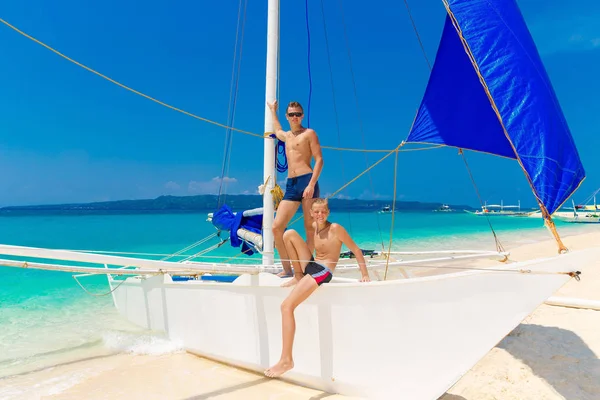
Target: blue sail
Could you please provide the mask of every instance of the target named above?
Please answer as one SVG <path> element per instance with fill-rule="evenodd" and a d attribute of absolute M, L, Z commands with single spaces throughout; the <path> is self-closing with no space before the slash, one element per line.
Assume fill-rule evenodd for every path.
<path fill-rule="evenodd" d="M 425 94 L 406 142 L 442 144 L 515 159 L 520 163 L 537 198 L 551 215 L 578 187 L 586 175 L 565 118 L 535 45 L 515 0 L 447 0 L 448 14 L 435 62 Z"/>

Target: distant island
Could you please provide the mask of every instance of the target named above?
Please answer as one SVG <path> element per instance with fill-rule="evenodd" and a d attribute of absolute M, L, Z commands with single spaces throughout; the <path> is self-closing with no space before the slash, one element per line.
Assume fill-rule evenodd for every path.
<path fill-rule="evenodd" d="M 0 208 L 0 213 L 7 214 L 22 212 L 55 212 L 59 213 L 72 212 L 83 213 L 87 212 L 94 213 L 161 213 L 184 212 L 209 212 L 217 210 L 218 196 L 214 195 L 197 195 L 195 196 L 161 196 L 154 199 L 130 200 L 84 203 L 43 205 L 11 206 Z M 391 200 L 340 199 L 334 198 L 329 200 L 331 208 L 336 211 L 376 211 L 385 206 L 391 206 Z M 223 201 L 235 211 L 262 207 L 262 195 L 227 195 Z M 396 201 L 396 210 L 431 211 L 440 207 L 443 203 L 408 201 Z M 453 210 L 472 210 L 472 206 L 462 205 L 450 205 Z"/>

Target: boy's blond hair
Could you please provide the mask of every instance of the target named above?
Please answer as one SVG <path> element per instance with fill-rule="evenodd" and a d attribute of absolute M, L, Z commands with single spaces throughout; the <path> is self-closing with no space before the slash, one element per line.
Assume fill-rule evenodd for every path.
<path fill-rule="evenodd" d="M 303 108 L 300 103 L 295 101 L 291 101 L 288 105 L 286 109 L 286 114 L 289 110 L 289 108 L 299 108 L 303 111 L 302 112 L 304 111 Z"/>
<path fill-rule="evenodd" d="M 328 210 L 329 210 L 328 204 L 328 200 L 325 198 L 315 198 L 311 206 L 311 209 L 314 205 L 318 204 L 322 204 L 325 205 Z"/>

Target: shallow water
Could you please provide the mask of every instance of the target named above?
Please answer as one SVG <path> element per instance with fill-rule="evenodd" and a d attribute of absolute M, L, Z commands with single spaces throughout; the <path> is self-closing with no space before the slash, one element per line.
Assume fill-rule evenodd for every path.
<path fill-rule="evenodd" d="M 20 374 L 82 359 L 121 353 L 146 354 L 162 354 L 180 351 L 180 346 L 156 334 L 139 329 L 120 317 L 113 305 L 105 277 L 84 277 L 79 279 L 87 291 L 80 288 L 70 273 L 0 268 L 0 378 Z M 157 254 L 171 254 L 212 234 L 215 230 L 203 214 L 83 215 L 28 215 L 0 217 L 0 243 L 41 247 L 141 253 L 152 253 L 154 258 L 161 258 Z M 389 243 L 392 218 L 394 219 L 393 250 L 473 249 L 495 250 L 494 240 L 486 218 L 460 213 L 407 212 L 392 214 L 362 213 L 332 213 L 330 219 L 345 226 L 361 248 L 380 250 Z M 497 217 L 489 219 L 506 249 L 551 238 L 542 225 L 542 219 L 526 218 Z M 564 224 L 558 227 L 563 235 L 578 234 L 595 228 L 590 226 Z M 238 254 L 239 250 L 226 245 L 210 255 L 217 261 Z M 257 262 L 259 258 L 244 257 L 246 262 Z M 207 247 L 218 242 L 213 239 L 202 246 Z M 200 250 L 199 246 L 186 253 L 191 254 Z M 293 227 L 302 231 L 302 224 Z"/>

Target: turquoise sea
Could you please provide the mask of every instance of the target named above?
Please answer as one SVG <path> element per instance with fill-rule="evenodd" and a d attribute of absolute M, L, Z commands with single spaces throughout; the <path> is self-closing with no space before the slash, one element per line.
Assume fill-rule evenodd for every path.
<path fill-rule="evenodd" d="M 179 346 L 158 335 L 143 331 L 122 319 L 113 307 L 105 277 L 84 277 L 80 279 L 88 293 L 78 286 L 71 273 L 53 272 L 0 267 L 0 399 L 19 395 L 2 386 L 3 378 L 39 370 L 44 368 L 85 358 L 98 357 L 121 352 L 144 354 L 159 354 L 177 351 Z M 160 258 L 159 254 L 172 254 L 214 233 L 215 229 L 206 220 L 206 214 L 195 214 L 75 215 L 22 214 L 0 217 L 0 243 L 39 247 L 153 254 L 152 258 Z M 460 213 L 414 212 L 398 212 L 393 215 L 373 213 L 333 213 L 329 219 L 345 226 L 361 248 L 381 250 L 381 243 L 389 244 L 391 222 L 394 217 L 393 250 L 470 249 L 495 249 L 492 235 L 486 218 Z M 539 218 L 494 217 L 490 219 L 505 248 L 509 249 L 523 244 L 551 239 Z M 557 224 L 563 236 L 581 233 L 594 227 Z M 210 254 L 217 260 L 235 255 L 240 251 L 227 245 Z M 218 242 L 216 238 L 203 244 L 203 249 Z M 302 231 L 302 222 L 292 227 Z M 191 254 L 202 249 L 198 248 L 187 252 Z M 256 263 L 258 258 L 245 258 Z"/>

